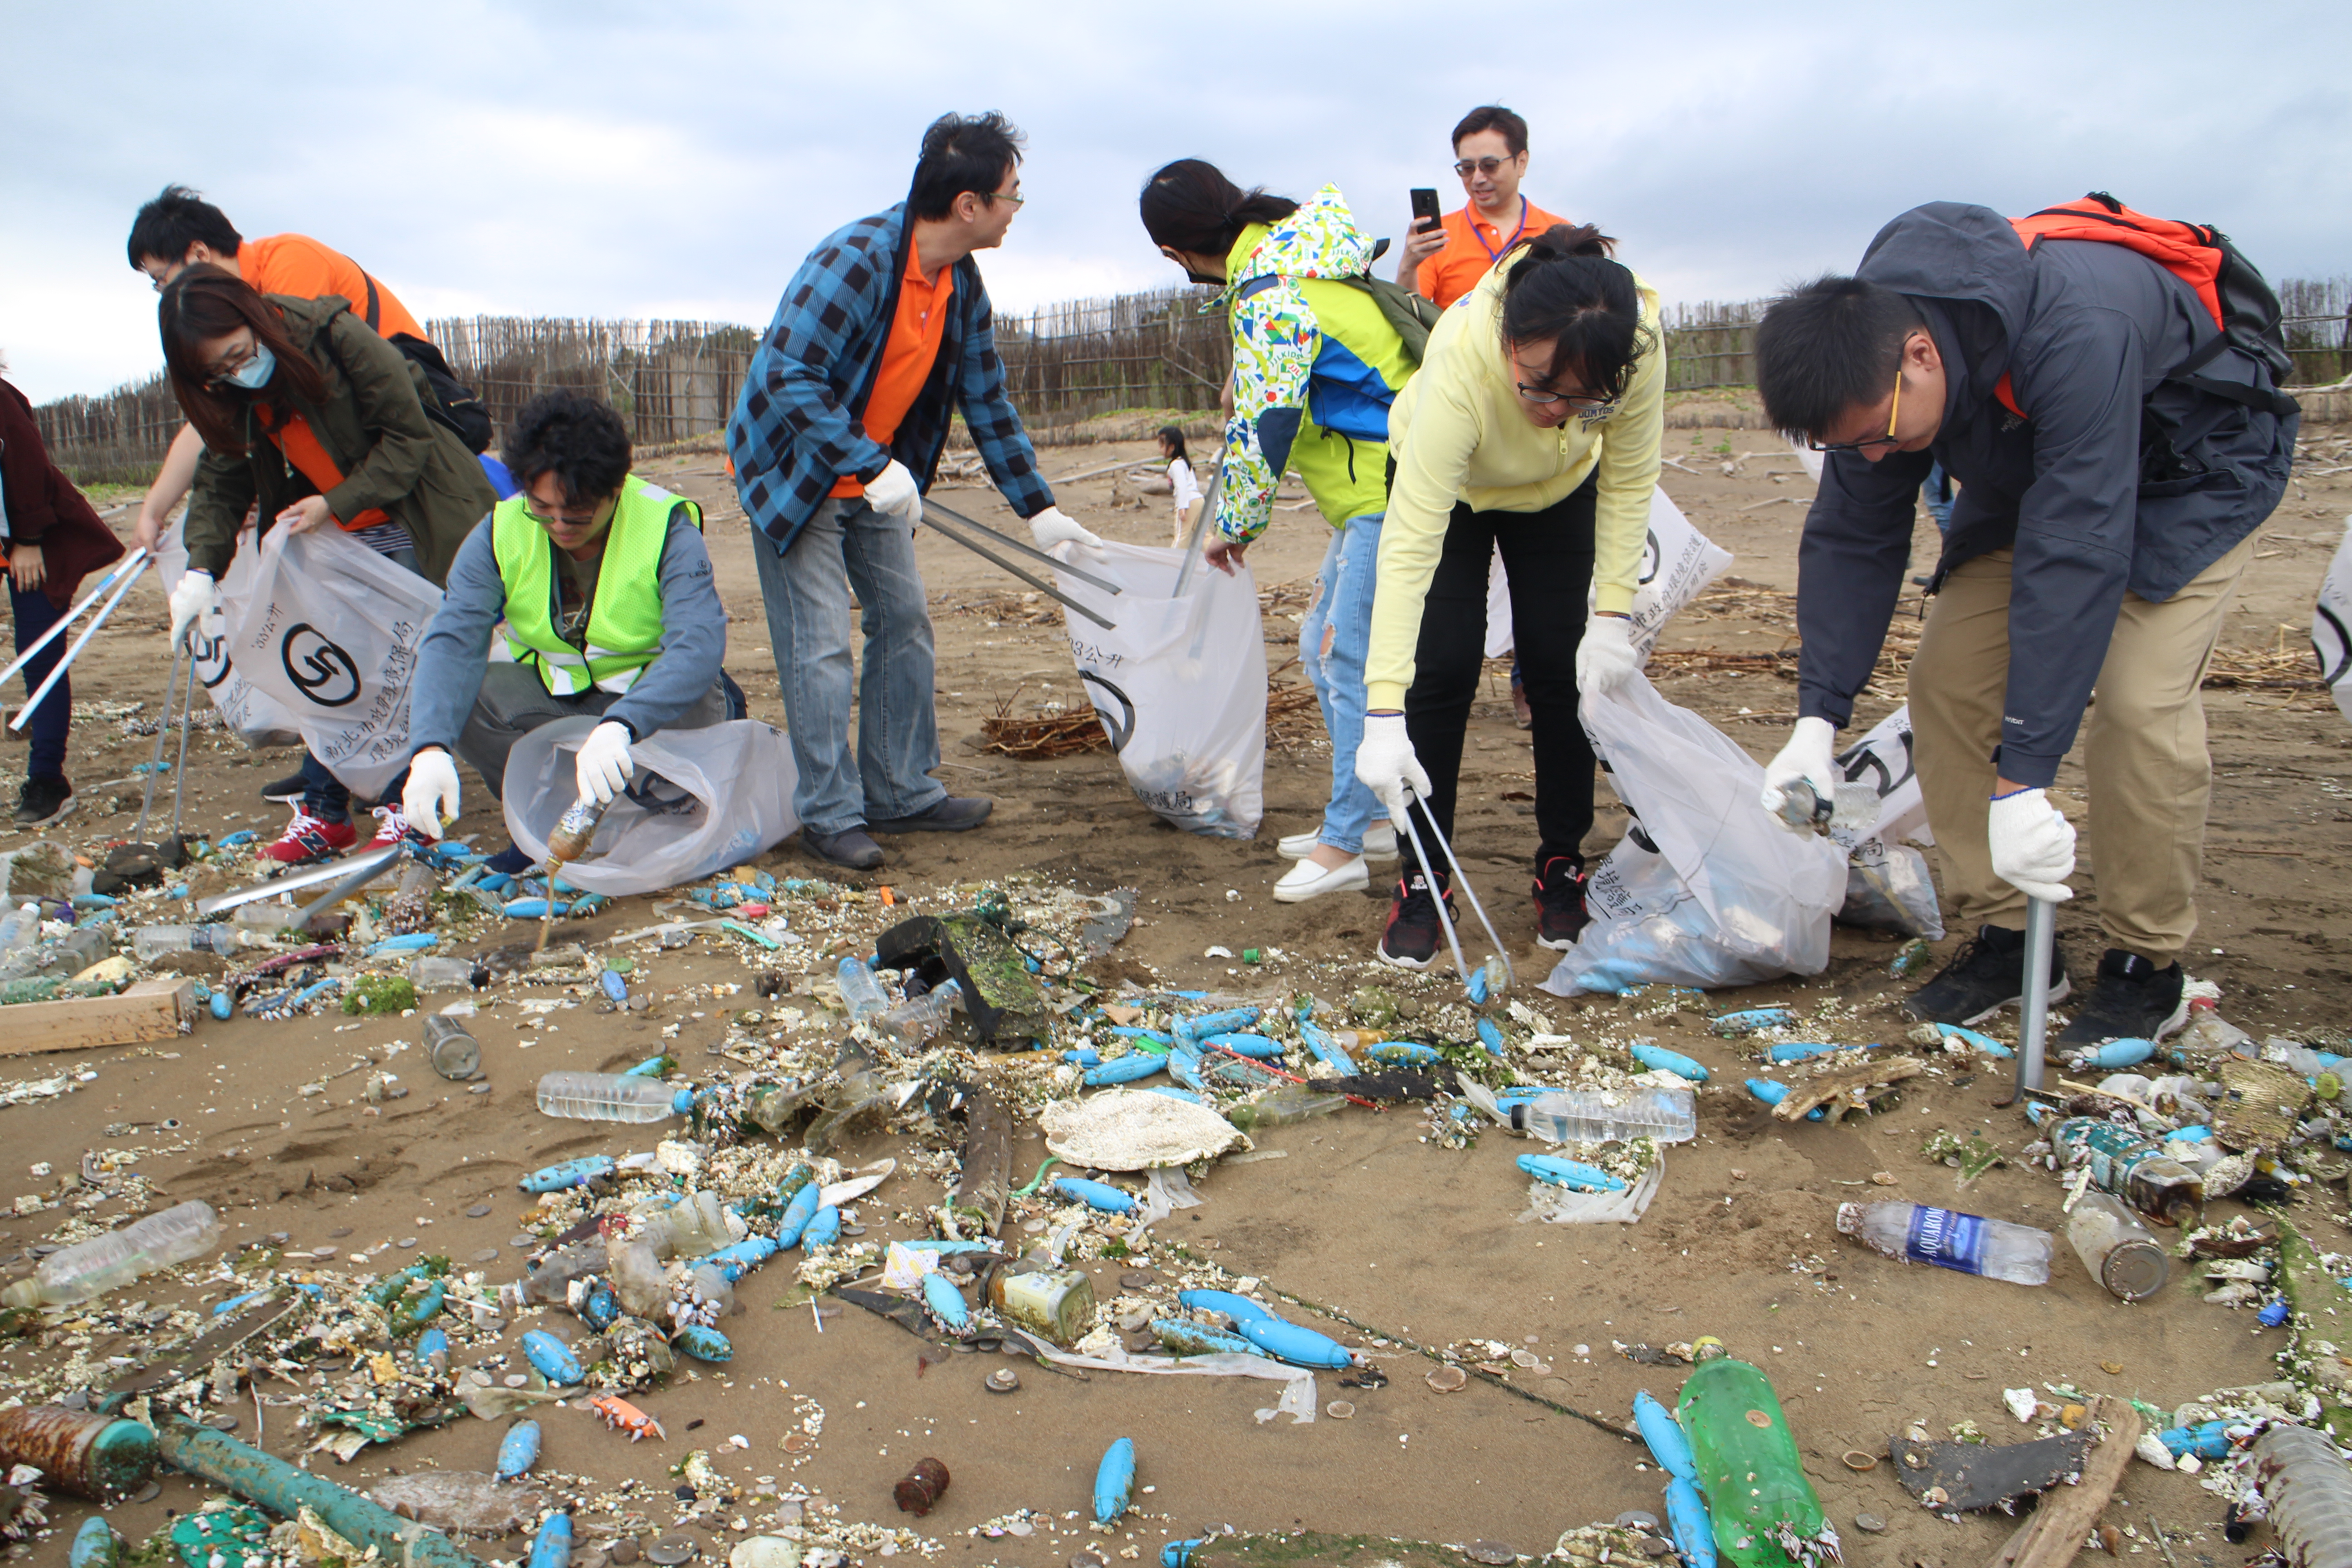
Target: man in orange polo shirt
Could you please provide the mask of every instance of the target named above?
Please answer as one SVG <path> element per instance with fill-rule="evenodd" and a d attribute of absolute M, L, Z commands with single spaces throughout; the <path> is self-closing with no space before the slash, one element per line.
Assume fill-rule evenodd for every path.
<path fill-rule="evenodd" d="M 1510 109 L 1489 105 L 1472 110 L 1454 129 L 1454 167 L 1469 199 L 1463 209 L 1444 215 L 1438 226 L 1413 231 L 1402 247 L 1396 281 L 1444 308 L 1470 291 L 1513 245 L 1567 220 L 1533 206 L 1519 190 L 1528 162 L 1526 121 Z"/>
<path fill-rule="evenodd" d="M 312 299 L 336 294 L 350 301 L 352 312 L 387 339 L 404 333 L 427 342 L 425 329 L 390 290 L 373 279 L 351 258 L 305 236 L 291 233 L 246 240 L 220 210 L 184 186 L 171 185 L 139 210 L 126 247 L 131 267 L 148 277 L 159 292 L 188 266 L 205 262 L 219 266 L 259 292 Z M 134 542 L 152 550 L 192 484 L 202 445 L 192 426 L 183 425 L 142 503 L 134 526 Z"/>
<path fill-rule="evenodd" d="M 997 487 L 1041 550 L 1100 542 L 1058 510 L 1007 391 L 975 252 L 998 246 L 1021 207 L 1019 133 L 998 114 L 942 116 L 927 130 L 907 200 L 834 232 L 801 264 L 753 357 L 727 428 L 728 451 L 745 512 L 764 536 L 753 545 L 797 773 L 793 800 L 803 854 L 834 866 L 873 870 L 885 858 L 872 834 L 970 831 L 987 820 L 990 800 L 953 797 L 929 773 L 939 765 L 933 636 L 912 533 L 957 412 Z M 864 631 L 862 669 L 854 657 L 853 630 Z"/>

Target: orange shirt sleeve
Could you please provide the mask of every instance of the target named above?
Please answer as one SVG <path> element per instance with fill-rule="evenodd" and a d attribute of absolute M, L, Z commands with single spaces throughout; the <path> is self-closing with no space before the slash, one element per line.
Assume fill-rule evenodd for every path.
<path fill-rule="evenodd" d="M 365 321 L 368 277 L 354 260 L 308 237 L 290 233 L 244 241 L 237 259 L 246 281 L 258 291 L 310 299 L 336 294 L 349 300 L 353 316 Z M 385 338 L 404 332 L 424 340 L 427 335 L 418 321 L 380 279 L 376 279 L 378 315 L 376 329 Z"/>

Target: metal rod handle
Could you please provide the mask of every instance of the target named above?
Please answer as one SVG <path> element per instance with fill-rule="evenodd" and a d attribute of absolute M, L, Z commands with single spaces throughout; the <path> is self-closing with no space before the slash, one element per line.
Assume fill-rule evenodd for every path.
<path fill-rule="evenodd" d="M 118 606 L 121 598 L 144 573 L 150 562 L 142 560 L 139 566 L 118 586 L 39 687 L 31 696 L 23 709 L 10 723 L 10 730 L 21 731 L 48 692 L 66 676 L 72 663 Z"/>
<path fill-rule="evenodd" d="M 1503 942 L 1484 910 L 1483 905 L 1442 831 L 1432 817 L 1428 822 L 1432 834 L 1439 843 L 1456 883 L 1467 896 L 1504 970 L 1506 988 L 1516 984 L 1515 971 Z"/>
<path fill-rule="evenodd" d="M 2051 965 L 2055 905 L 2052 900 L 2029 896 L 2025 940 L 2024 987 L 2021 1008 L 2018 1085 L 2021 1091 L 2043 1088 Z"/>
<path fill-rule="evenodd" d="M 1444 896 L 1440 894 L 1434 898 L 1437 919 L 1447 938 L 1459 973 L 1467 992 L 1470 985 L 1470 974 L 1454 928 L 1454 922 L 1447 913 Z M 1412 813 L 1409 803 L 1402 817 L 1408 835 L 1412 840 L 1417 860 L 1425 877 L 1434 879 L 1417 829 L 1413 825 Z M 1433 833 L 1436 827 L 1432 821 Z"/>
<path fill-rule="evenodd" d="M 1093 574 L 1002 531 L 967 517 L 928 497 L 923 500 L 927 510 L 935 511 L 992 543 L 1000 544 L 1114 595 L 1121 595 L 1125 589 L 1119 584 Z"/>
<path fill-rule="evenodd" d="M 1201 559 L 1203 536 L 1214 515 L 1225 468 L 1223 458 L 1203 494 L 1201 512 L 1195 520 L 1185 547 L 1185 553 L 1171 597 L 1181 598 L 1186 592 L 1197 565 Z"/>
<path fill-rule="evenodd" d="M 53 640 L 65 633 L 90 605 L 111 587 L 124 574 L 132 570 L 147 557 L 143 545 L 118 563 L 91 589 L 31 646 L 0 671 L 0 683 L 12 677 Z"/>
<path fill-rule="evenodd" d="M 1071 611 L 1107 629 L 1116 629 L 1116 624 L 1091 608 L 1074 600 L 1055 586 L 992 552 L 937 517 L 929 520 L 934 531 L 1049 595 Z"/>

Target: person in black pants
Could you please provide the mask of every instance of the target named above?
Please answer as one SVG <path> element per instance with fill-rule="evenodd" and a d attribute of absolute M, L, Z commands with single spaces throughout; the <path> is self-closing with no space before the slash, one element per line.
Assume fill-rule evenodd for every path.
<path fill-rule="evenodd" d="M 1421 969 L 1442 949 L 1451 904 L 1444 868 L 1420 866 L 1406 827 L 1451 835 L 1463 739 L 1482 670 L 1488 560 L 1499 545 L 1507 577 L 1536 761 L 1538 832 L 1534 891 L 1541 945 L 1568 949 L 1586 924 L 1582 838 L 1592 822 L 1593 756 L 1576 711 L 1580 695 L 1607 690 L 1639 670 L 1629 619 L 1660 461 L 1664 363 L 1655 293 L 1609 255 L 1614 243 L 1590 226 L 1558 226 L 1513 252 L 1433 329 L 1420 371 L 1395 400 L 1389 428 L 1395 468 L 1381 556 L 1367 672 L 1367 721 L 1357 769 L 1401 828 L 1402 873 L 1379 951 L 1385 962 Z"/>

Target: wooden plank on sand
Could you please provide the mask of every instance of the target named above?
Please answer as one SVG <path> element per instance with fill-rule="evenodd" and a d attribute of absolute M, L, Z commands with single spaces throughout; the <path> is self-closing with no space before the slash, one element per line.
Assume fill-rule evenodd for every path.
<path fill-rule="evenodd" d="M 16 1004 L 0 1013 L 0 1058 L 153 1041 L 174 1037 L 181 1033 L 183 1019 L 194 1016 L 194 983 L 184 978 L 158 978 L 141 981 L 118 994 Z"/>

